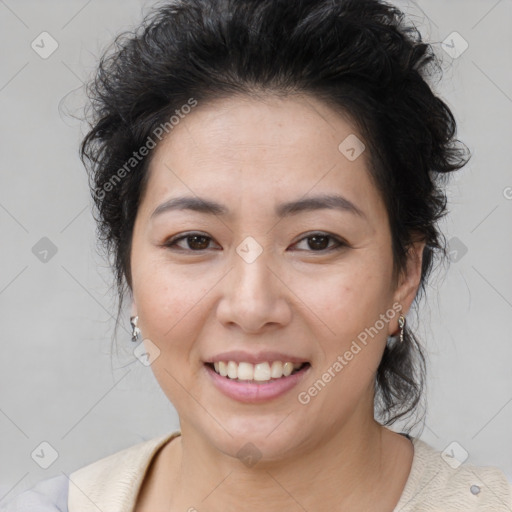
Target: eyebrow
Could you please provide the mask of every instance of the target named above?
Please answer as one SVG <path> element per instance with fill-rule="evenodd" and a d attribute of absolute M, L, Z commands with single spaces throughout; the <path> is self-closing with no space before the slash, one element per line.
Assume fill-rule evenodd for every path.
<path fill-rule="evenodd" d="M 323 209 L 335 209 L 354 214 L 362 218 L 366 218 L 365 213 L 353 203 L 341 195 L 320 195 L 279 204 L 276 206 L 275 211 L 276 216 L 281 218 L 287 216 L 296 214 L 307 211 L 313 211 Z M 151 218 L 162 214 L 171 211 L 189 210 L 212 215 L 228 215 L 230 212 L 227 207 L 217 202 L 203 198 L 191 196 L 180 197 L 172 198 L 161 204 L 151 213 Z"/>

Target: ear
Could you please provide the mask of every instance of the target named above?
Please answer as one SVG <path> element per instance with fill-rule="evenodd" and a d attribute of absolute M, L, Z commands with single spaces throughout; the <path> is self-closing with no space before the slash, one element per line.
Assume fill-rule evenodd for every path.
<path fill-rule="evenodd" d="M 419 240 L 412 243 L 408 250 L 405 268 L 399 275 L 397 287 L 394 294 L 394 300 L 402 306 L 402 312 L 404 315 L 408 312 L 417 293 L 421 278 L 423 251 L 425 247 L 425 240 Z"/>
<path fill-rule="evenodd" d="M 131 308 L 131 312 L 130 316 L 133 317 L 133 316 L 137 316 L 137 308 L 134 300 L 132 300 Z"/>

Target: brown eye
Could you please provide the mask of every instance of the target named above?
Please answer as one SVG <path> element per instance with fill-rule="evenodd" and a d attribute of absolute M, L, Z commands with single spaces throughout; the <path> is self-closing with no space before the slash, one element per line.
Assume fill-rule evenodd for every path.
<path fill-rule="evenodd" d="M 207 248 L 210 240 L 208 237 L 201 235 L 193 235 L 186 237 L 186 239 L 190 248 L 196 250 L 203 250 Z"/>
<path fill-rule="evenodd" d="M 212 238 L 206 235 L 199 233 L 191 233 L 183 235 L 172 238 L 164 244 L 167 248 L 189 251 L 198 251 L 207 250 L 212 239 Z"/>
<path fill-rule="evenodd" d="M 310 235 L 305 237 L 295 244 L 294 243 L 294 248 L 304 242 L 302 241 L 307 241 L 306 248 L 301 248 L 298 250 L 305 250 L 311 252 L 329 251 L 333 250 L 340 249 L 347 246 L 347 244 L 337 237 L 334 236 L 327 233 L 314 233 Z"/>
<path fill-rule="evenodd" d="M 330 237 L 328 236 L 314 236 L 306 238 L 308 239 L 308 245 L 311 249 L 318 250 L 323 250 L 327 248 L 329 244 Z"/>

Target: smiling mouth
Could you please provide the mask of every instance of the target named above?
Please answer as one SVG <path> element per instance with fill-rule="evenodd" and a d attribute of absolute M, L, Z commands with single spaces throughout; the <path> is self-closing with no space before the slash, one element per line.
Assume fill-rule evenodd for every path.
<path fill-rule="evenodd" d="M 305 370 L 311 365 L 307 362 L 301 363 L 284 362 L 280 361 L 264 362 L 253 364 L 246 362 L 220 361 L 214 363 L 210 362 L 205 364 L 219 375 L 228 379 L 240 382 L 250 382 L 261 383 L 270 382 L 285 378 Z"/>

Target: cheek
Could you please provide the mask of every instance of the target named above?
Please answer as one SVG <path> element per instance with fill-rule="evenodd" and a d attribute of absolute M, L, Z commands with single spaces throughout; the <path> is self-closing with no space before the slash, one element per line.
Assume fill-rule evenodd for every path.
<path fill-rule="evenodd" d="M 156 270 L 154 275 L 158 275 L 158 279 L 147 279 L 137 288 L 135 293 L 138 304 L 138 309 L 141 330 L 145 336 L 153 338 L 158 344 L 162 344 L 165 350 L 175 345 L 182 346 L 184 341 L 189 338 L 200 323 L 199 317 L 205 315 L 205 303 L 204 299 L 208 292 L 208 288 L 199 284 L 194 284 L 189 281 L 184 282 L 183 279 L 167 278 Z"/>
<path fill-rule="evenodd" d="M 315 310 L 323 322 L 318 329 L 325 334 L 317 336 L 318 348 L 321 353 L 315 374 L 315 379 L 329 380 L 329 390 L 317 404 L 327 400 L 334 408 L 339 407 L 339 397 L 344 396 L 344 407 L 355 407 L 361 396 L 373 381 L 374 374 L 380 362 L 389 330 L 389 322 L 381 321 L 381 315 L 390 309 L 392 296 L 390 292 L 390 273 L 381 265 L 374 261 L 368 260 L 363 264 L 362 254 L 358 265 L 347 266 L 346 271 L 335 273 L 326 281 L 317 285 Z M 324 374 L 329 371 L 337 377 Z"/>
<path fill-rule="evenodd" d="M 350 416 L 361 401 L 363 396 L 368 396 L 373 389 L 375 373 L 381 360 L 388 331 L 388 323 L 381 320 L 381 315 L 390 310 L 390 294 L 386 271 L 379 266 L 375 267 L 365 265 L 360 268 L 352 267 L 350 272 L 340 272 L 324 283 L 319 283 L 316 292 L 316 309 L 323 323 L 318 328 L 317 344 L 321 353 L 313 375 L 310 380 L 310 387 L 305 387 L 300 390 L 309 401 L 306 409 L 311 417 L 317 416 L 323 418 L 323 427 L 337 431 L 340 427 L 340 423 Z M 331 411 L 327 417 L 324 411 Z"/>
<path fill-rule="evenodd" d="M 202 367 L 196 341 L 212 307 L 208 300 L 208 292 L 216 282 L 205 278 L 198 273 L 194 276 L 185 268 L 181 271 L 174 268 L 171 272 L 169 263 L 154 257 L 145 259 L 140 257 L 134 275 L 133 291 L 137 304 L 137 310 L 140 319 L 139 324 L 143 337 L 148 339 L 159 348 L 159 355 L 150 366 L 161 388 L 177 409 L 184 408 L 183 404 L 190 406 L 190 397 L 185 389 L 192 391 L 196 374 Z"/>
<path fill-rule="evenodd" d="M 351 265 L 340 271 L 333 273 L 327 278 L 316 283 L 314 289 L 309 291 L 308 296 L 314 305 L 312 308 L 335 334 L 336 339 L 345 339 L 349 336 L 357 335 L 360 330 L 373 324 L 390 306 L 391 292 L 389 271 L 373 264 L 362 265 Z"/>
<path fill-rule="evenodd" d="M 209 278 L 204 279 L 200 272 L 193 273 L 186 266 L 172 269 L 163 252 L 147 251 L 134 252 L 132 263 L 133 273 L 133 293 L 137 306 L 140 327 L 144 336 L 155 341 L 163 351 L 175 344 L 181 346 L 183 341 L 183 333 L 189 331 L 189 336 L 197 321 L 197 317 L 204 309 L 203 300 L 211 287 Z"/>

